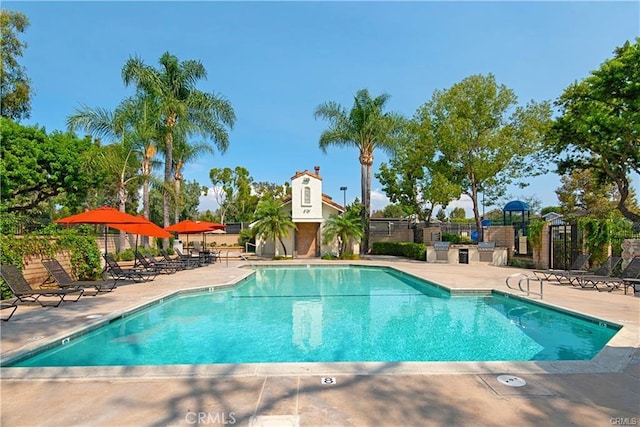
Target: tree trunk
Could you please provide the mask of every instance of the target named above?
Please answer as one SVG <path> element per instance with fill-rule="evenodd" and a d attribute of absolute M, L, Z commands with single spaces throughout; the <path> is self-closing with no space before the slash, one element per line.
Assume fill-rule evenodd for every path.
<path fill-rule="evenodd" d="M 482 237 L 482 228 L 481 219 L 479 211 L 478 202 L 477 188 L 472 188 L 472 192 L 471 196 L 473 204 L 473 209 L 474 217 L 476 225 L 478 243 Z"/>
<path fill-rule="evenodd" d="M 118 200 L 118 207 L 119 211 L 125 213 L 126 211 L 126 202 L 128 197 L 128 193 L 123 182 L 120 182 L 117 194 Z M 125 246 L 126 240 L 126 236 L 124 231 L 120 231 L 119 236 L 119 248 L 121 252 Z"/>
<path fill-rule="evenodd" d="M 370 211 L 371 179 L 371 169 L 373 161 L 373 154 L 361 151 L 360 157 L 361 169 L 361 183 L 363 208 L 361 212 L 361 215 L 364 234 L 360 248 L 360 255 L 365 255 L 369 252 L 370 229 L 369 225 Z"/>
<path fill-rule="evenodd" d="M 172 131 L 175 124 L 175 118 L 171 117 L 168 117 L 166 122 L 169 132 L 166 136 L 165 143 L 165 152 L 164 183 L 165 185 L 163 189 L 163 223 L 165 228 L 171 225 L 170 218 L 171 195 L 169 190 L 173 185 L 173 176 L 172 172 L 173 160 L 172 156 L 173 144 L 173 138 Z M 163 246 L 166 251 L 169 247 L 169 238 L 163 238 Z"/>
<path fill-rule="evenodd" d="M 624 217 L 631 221 L 636 223 L 640 222 L 640 215 L 629 210 L 627 207 L 626 203 L 629 196 L 629 181 L 625 178 L 623 179 L 619 179 L 615 181 L 617 185 L 620 194 L 620 198 L 618 202 L 617 207 Z"/>
<path fill-rule="evenodd" d="M 150 178 L 151 168 L 149 159 L 144 159 L 142 163 L 143 185 L 143 196 L 142 194 L 143 202 L 143 217 L 149 220 L 150 210 L 150 184 L 149 186 Z M 149 236 L 142 236 L 142 246 L 148 249 L 149 245 Z"/>
<path fill-rule="evenodd" d="M 181 199 L 180 195 L 181 185 L 181 176 L 177 172 L 174 178 L 174 189 L 175 193 L 174 195 L 175 199 L 174 204 L 174 213 L 175 223 L 180 222 L 180 209 L 181 205 L 180 201 Z"/>
<path fill-rule="evenodd" d="M 281 237 L 278 237 L 278 239 L 280 242 L 283 248 L 284 256 L 286 258 L 287 258 L 287 254 L 286 247 Z"/>

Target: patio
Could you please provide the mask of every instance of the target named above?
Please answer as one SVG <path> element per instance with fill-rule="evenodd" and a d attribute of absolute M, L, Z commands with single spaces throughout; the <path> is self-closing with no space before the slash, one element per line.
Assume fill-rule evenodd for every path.
<path fill-rule="evenodd" d="M 5 425 L 95 426 L 234 425 L 368 426 L 403 425 L 588 425 L 637 424 L 640 417 L 640 299 L 619 291 L 611 293 L 545 284 L 544 302 L 625 326 L 594 360 L 574 362 L 390 363 L 203 365 L 67 368 L 1 368 L 2 381 L 0 421 Z M 121 286 L 114 293 L 86 298 L 54 308 L 20 306 L 12 319 L 2 324 L 2 358 L 37 347 L 43 343 L 63 338 L 77 330 L 181 289 L 225 285 L 236 281 L 250 273 L 245 261 L 234 260 L 158 278 L 154 282 Z M 387 257 L 373 257 L 367 261 L 352 262 L 391 266 L 451 288 L 496 289 L 506 291 L 505 277 L 523 270 L 485 265 L 430 264 Z M 517 375 L 528 383 L 523 387 L 510 387 L 497 382 L 497 375 Z M 303 263 L 328 263 L 316 260 Z"/>

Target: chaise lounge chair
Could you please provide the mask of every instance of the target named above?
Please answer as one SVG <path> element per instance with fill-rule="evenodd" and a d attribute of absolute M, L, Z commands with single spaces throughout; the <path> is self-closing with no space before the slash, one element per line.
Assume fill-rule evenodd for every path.
<path fill-rule="evenodd" d="M 586 276 L 607 277 L 611 277 L 614 273 L 619 265 L 622 261 L 622 258 L 617 256 L 609 256 L 600 266 L 599 268 L 591 272 L 575 272 L 560 276 L 562 278 L 568 280 L 570 284 L 584 288 L 595 287 L 588 282 L 578 280 Z"/>
<path fill-rule="evenodd" d="M 106 271 L 110 274 L 113 279 L 118 280 L 149 281 L 154 280 L 159 273 L 156 271 L 149 271 L 137 268 L 122 268 L 111 254 L 103 254 L 107 267 Z"/>
<path fill-rule="evenodd" d="M 66 296 L 71 295 L 78 296 L 73 302 L 77 302 L 84 293 L 84 288 L 56 289 L 47 290 L 43 289 L 32 289 L 18 268 L 12 265 L 0 265 L 0 275 L 14 295 L 20 302 L 37 302 L 42 306 L 52 306 L 57 307 L 64 301 Z M 44 301 L 40 301 L 40 297 L 54 297 L 60 300 L 55 304 L 45 304 Z"/>
<path fill-rule="evenodd" d="M 590 257 L 590 254 L 579 254 L 571 265 L 568 270 L 555 269 L 541 270 L 534 270 L 534 275 L 540 279 L 549 281 L 552 280 L 561 281 L 561 278 L 568 274 L 573 274 L 588 273 L 585 267 Z"/>
<path fill-rule="evenodd" d="M 135 252 L 136 263 L 140 265 L 143 268 L 148 271 L 156 271 L 160 274 L 172 274 L 178 271 L 178 266 L 166 262 L 162 262 L 155 260 L 149 260 L 143 255 L 139 252 Z"/>
<path fill-rule="evenodd" d="M 4 321 L 8 321 L 13 315 L 17 309 L 17 298 L 11 298 L 13 299 L 9 299 L 0 301 L 0 310 L 8 309 L 12 310 L 8 317 L 4 318 L 1 319 Z"/>
<path fill-rule="evenodd" d="M 175 250 L 179 258 L 172 259 L 167 252 L 163 249 L 160 250 L 165 260 L 170 261 L 179 262 L 183 265 L 185 269 L 191 269 L 200 266 L 199 258 L 193 257 L 192 256 L 183 254 L 180 250 L 176 248 Z"/>
<path fill-rule="evenodd" d="M 109 281 L 105 280 L 89 281 L 74 281 L 72 277 L 67 272 L 59 262 L 53 258 L 52 260 L 42 260 L 42 263 L 50 276 L 59 287 L 63 289 L 80 287 L 86 290 L 86 288 L 94 288 L 96 292 L 95 292 L 94 296 L 102 292 L 110 292 L 117 287 L 117 279 Z"/>
<path fill-rule="evenodd" d="M 151 255 L 148 254 L 144 257 L 152 263 L 165 264 L 174 268 L 178 271 L 184 270 L 186 268 L 186 264 L 177 259 L 171 259 L 168 255 L 163 257 L 159 259 Z M 162 249 L 161 252 L 162 254 Z"/>
<path fill-rule="evenodd" d="M 640 283 L 640 257 L 634 257 L 631 261 L 618 277 L 610 276 L 585 275 L 577 279 L 581 287 L 594 287 L 599 291 L 603 291 L 599 287 L 606 287 L 606 290 L 610 292 L 621 287 L 624 287 L 626 295 L 627 288 L 639 283 Z"/>

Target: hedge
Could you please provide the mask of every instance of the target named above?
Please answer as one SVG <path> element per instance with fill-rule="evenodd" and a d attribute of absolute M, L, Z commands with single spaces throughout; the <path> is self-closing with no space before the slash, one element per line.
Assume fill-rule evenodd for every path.
<path fill-rule="evenodd" d="M 399 242 L 373 242 L 371 253 L 375 255 L 388 255 L 401 256 L 424 261 L 426 258 L 426 245 L 421 243 Z"/>

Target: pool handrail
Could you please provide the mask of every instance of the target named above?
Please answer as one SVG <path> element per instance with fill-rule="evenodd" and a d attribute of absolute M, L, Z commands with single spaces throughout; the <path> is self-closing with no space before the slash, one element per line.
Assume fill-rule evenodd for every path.
<path fill-rule="evenodd" d="M 528 297 L 530 294 L 537 295 L 543 300 L 543 284 L 541 279 L 535 275 L 528 275 L 524 273 L 515 273 L 505 278 L 506 286 L 510 289 L 515 290 L 519 290 L 526 293 Z M 540 292 L 535 292 L 530 290 L 530 280 L 535 280 L 539 283 L 540 287 Z M 511 286 L 509 282 L 511 278 L 516 278 L 520 276 L 520 280 L 518 282 L 518 288 Z M 521 283 L 526 280 L 527 287 L 524 290 Z"/>

